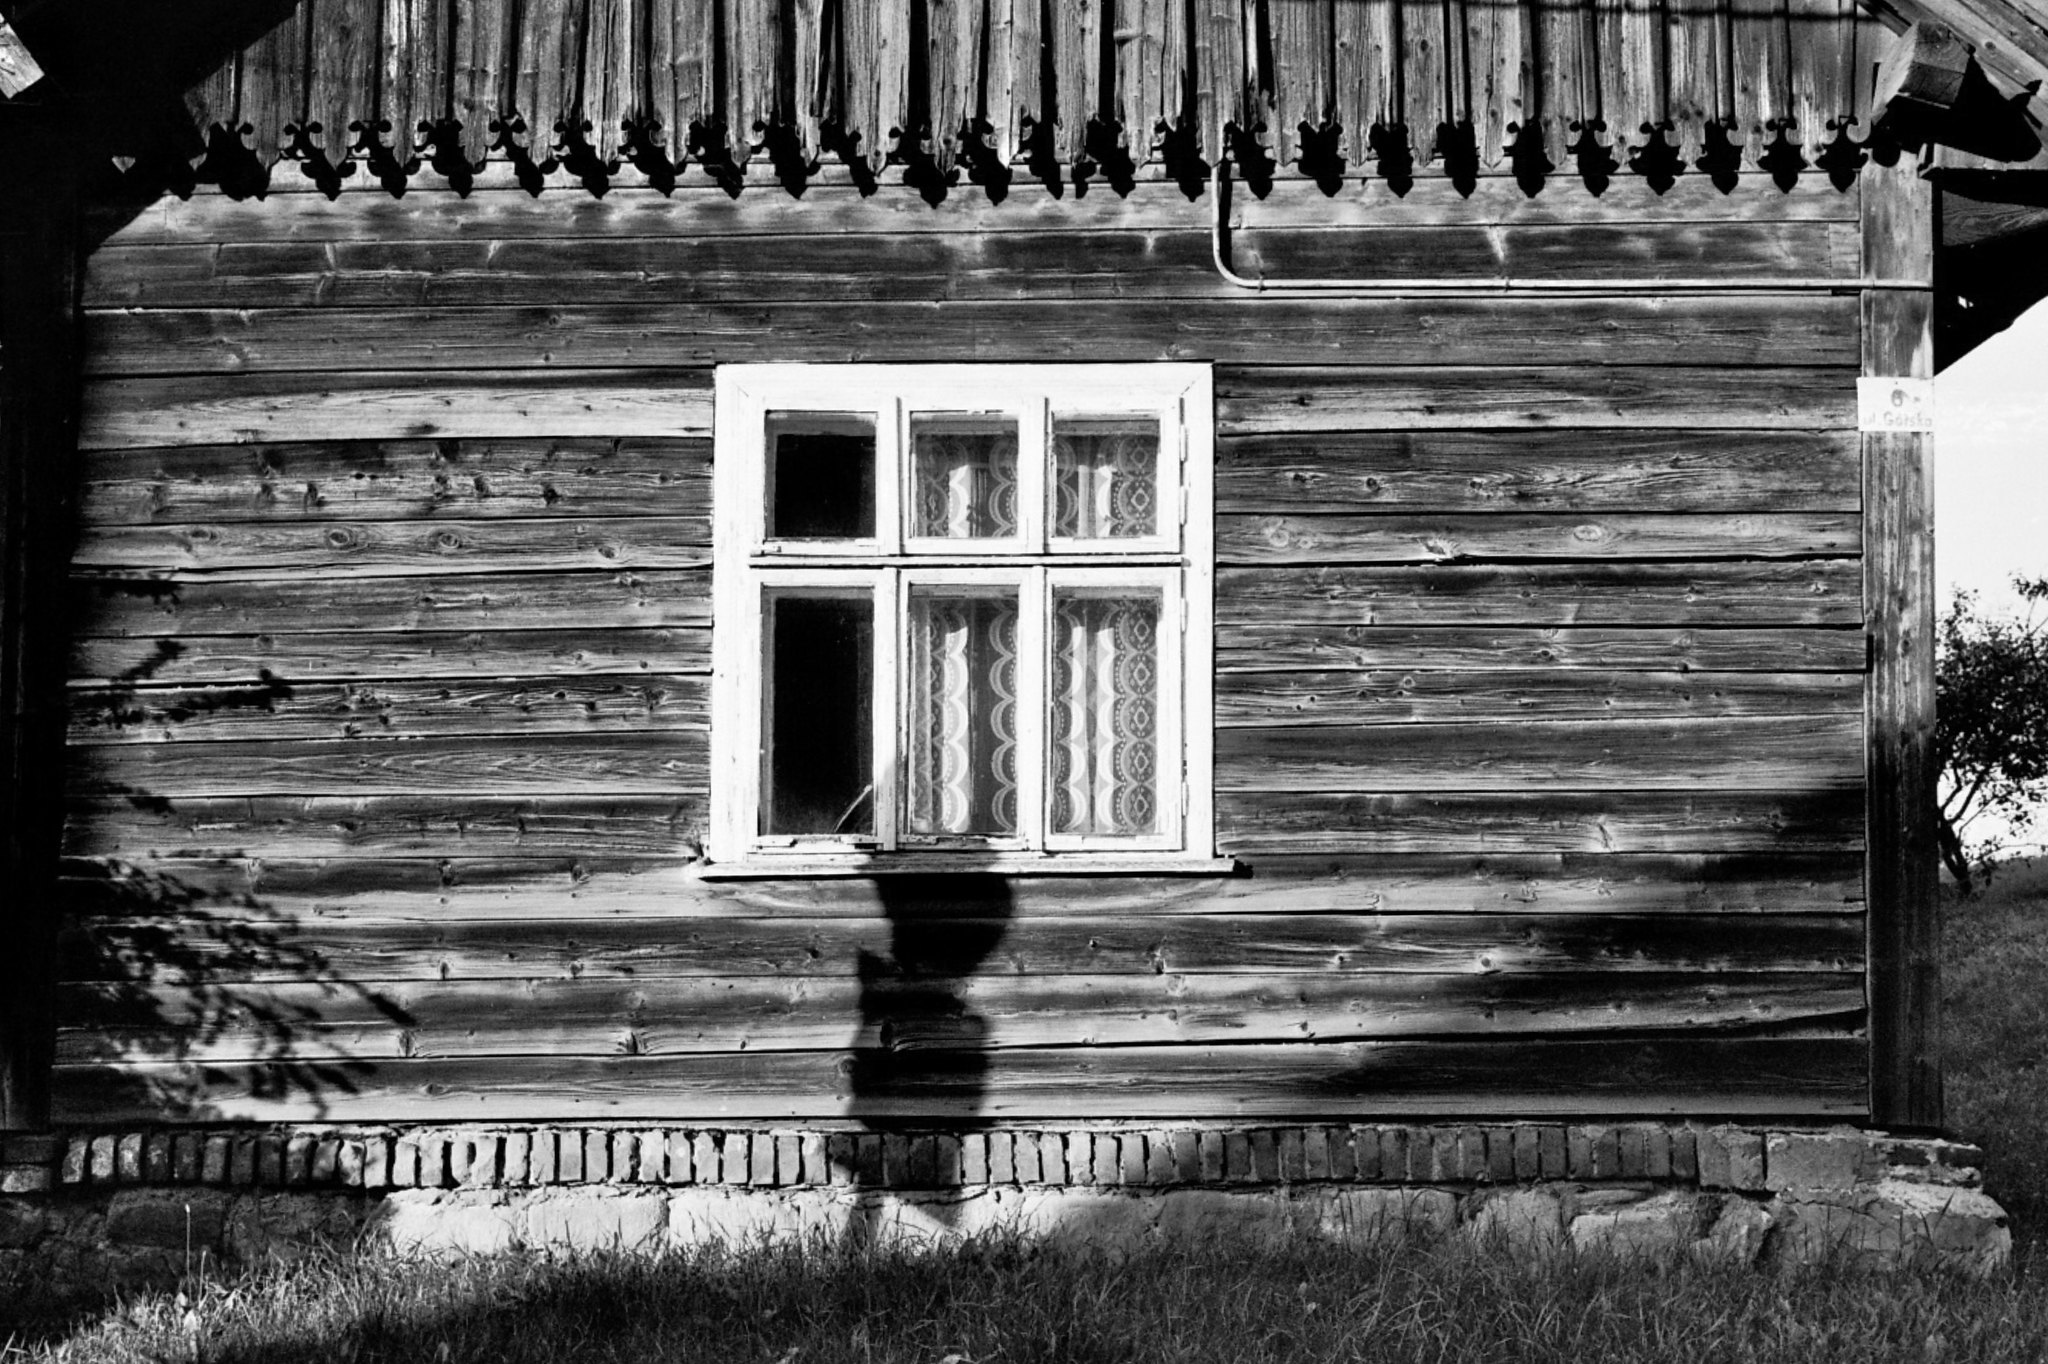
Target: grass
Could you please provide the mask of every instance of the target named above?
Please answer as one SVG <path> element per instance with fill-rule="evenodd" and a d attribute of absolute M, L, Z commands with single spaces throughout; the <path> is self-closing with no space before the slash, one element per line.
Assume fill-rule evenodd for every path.
<path fill-rule="evenodd" d="M 2048 1361 L 2048 1144 L 2038 1140 L 2048 1116 L 2048 942 L 2048 868 L 2007 872 L 1977 901 L 1949 906 L 1946 936 L 1950 1104 L 1955 1127 L 1987 1148 L 1994 1192 L 2014 1215 L 2020 1250 L 2012 1275 L 1986 1283 L 1822 1269 L 1774 1274 L 1564 1258 L 1538 1263 L 1454 1242 L 1345 1249 L 1210 1242 L 1117 1256 L 991 1240 L 949 1250 L 881 1249 L 849 1243 L 674 1254 L 663 1258 L 484 1258 L 433 1268 L 341 1253 L 236 1276 L 195 1275 L 180 1293 L 145 1293 L 80 1310 L 32 1300 L 0 1301 L 0 1360 L 397 1361 L 761 1361 L 765 1364 L 991 1364 L 995 1361 L 1466 1361 L 1855 1364 L 1871 1361 Z"/>

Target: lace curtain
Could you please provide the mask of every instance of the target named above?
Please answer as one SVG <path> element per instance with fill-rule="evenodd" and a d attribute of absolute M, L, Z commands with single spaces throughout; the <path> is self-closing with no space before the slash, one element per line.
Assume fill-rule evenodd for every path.
<path fill-rule="evenodd" d="M 906 740 L 906 824 L 922 836 L 1003 836 L 1017 833 L 1017 606 L 1014 598 L 914 592 L 910 598 Z M 1063 597 L 1054 606 L 1048 730 L 1051 833 L 1066 835 L 1131 836 L 1157 831 L 1158 632 L 1161 600 L 1155 595 Z"/>
<path fill-rule="evenodd" d="M 925 835 L 1013 835 L 1017 830 L 1016 683 L 1017 604 L 1014 598 L 950 596 L 914 592 L 910 599 L 906 765 L 906 823 L 913 833 Z"/>
<path fill-rule="evenodd" d="M 1013 589 L 925 587 L 909 594 L 904 767 L 905 826 L 925 837 L 998 837 L 1018 834 L 1018 599 Z M 1047 763 L 1050 833 L 1077 836 L 1134 836 L 1157 831 L 1159 593 L 1055 593 L 1049 645 Z M 912 535 L 966 540 L 1016 535 L 1018 434 L 1013 421 L 965 414 L 912 420 Z M 1053 530 L 1062 537 L 1094 539 L 1151 535 L 1157 527 L 1159 429 L 1150 419 L 1061 418 L 1054 428 Z"/>
<path fill-rule="evenodd" d="M 912 534 L 922 537 L 995 538 L 1014 536 L 1017 531 L 1017 438 L 1013 424 L 977 430 L 954 421 L 914 421 L 912 433 L 914 484 Z"/>
<path fill-rule="evenodd" d="M 1062 419 L 1054 424 L 1054 533 L 1060 537 L 1091 539 L 1142 537 L 1156 533 L 1158 440 L 1157 423 L 1122 419 Z"/>
<path fill-rule="evenodd" d="M 1157 596 L 1056 598 L 1053 615 L 1050 746 L 1051 832 L 1069 835 L 1135 835 L 1155 832 L 1157 819 L 1158 630 L 1161 604 Z"/>

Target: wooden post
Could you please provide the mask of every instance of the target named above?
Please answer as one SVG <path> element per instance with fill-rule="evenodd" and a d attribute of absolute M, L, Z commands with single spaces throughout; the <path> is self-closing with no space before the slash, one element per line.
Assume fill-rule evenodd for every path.
<path fill-rule="evenodd" d="M 1868 767 L 1867 874 L 1872 1121 L 1886 1127 L 1926 1129 L 1941 1125 L 1939 942 L 1933 739 L 1935 598 L 1930 433 L 1866 433 L 1861 436 L 1865 519 L 1865 620 L 1871 648 L 1866 710 Z M 1909 156 L 1894 166 L 1869 165 L 1861 179 L 1864 269 L 1872 279 L 1932 281 L 1934 192 Z M 1862 373 L 1866 376 L 1930 378 L 1933 372 L 1933 309 L 1929 290 L 1870 289 L 1862 297 Z"/>
<path fill-rule="evenodd" d="M 61 827 L 64 627 L 61 589 L 68 549 L 67 508 L 76 410 L 73 162 L 54 109 L 0 105 L 0 886 L 6 887 L 0 927 L 0 1132 L 46 1125 L 51 1054 L 57 853 Z"/>

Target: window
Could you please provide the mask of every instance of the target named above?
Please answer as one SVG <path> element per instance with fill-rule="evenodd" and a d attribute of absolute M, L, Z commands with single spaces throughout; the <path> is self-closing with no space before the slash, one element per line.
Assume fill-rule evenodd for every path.
<path fill-rule="evenodd" d="M 1212 391 L 1206 366 L 731 366 L 718 371 L 716 400 L 712 863 L 743 875 L 962 868 L 1016 871 L 1210 868 Z"/>

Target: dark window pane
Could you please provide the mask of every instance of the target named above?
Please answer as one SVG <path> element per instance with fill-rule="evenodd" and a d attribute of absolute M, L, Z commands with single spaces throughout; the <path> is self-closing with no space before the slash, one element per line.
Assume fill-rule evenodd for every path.
<path fill-rule="evenodd" d="M 768 417 L 768 536 L 787 539 L 849 539 L 873 537 L 876 524 L 876 439 L 874 418 L 865 415 L 773 413 Z"/>
<path fill-rule="evenodd" d="M 770 599 L 767 637 L 770 656 L 769 724 L 766 739 L 767 790 L 761 807 L 764 834 L 873 834 L 872 764 L 873 744 L 872 700 L 873 618 L 871 599 L 786 596 Z"/>

